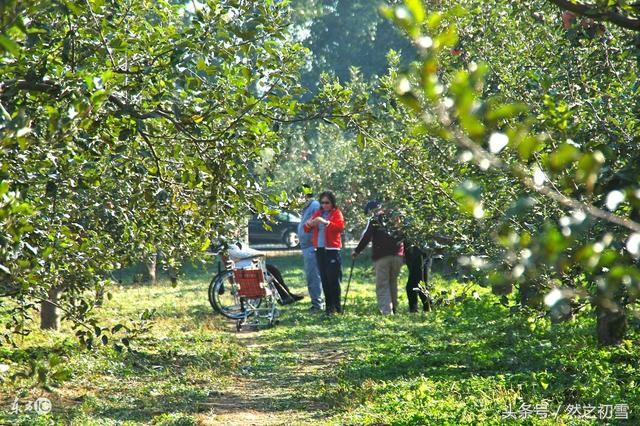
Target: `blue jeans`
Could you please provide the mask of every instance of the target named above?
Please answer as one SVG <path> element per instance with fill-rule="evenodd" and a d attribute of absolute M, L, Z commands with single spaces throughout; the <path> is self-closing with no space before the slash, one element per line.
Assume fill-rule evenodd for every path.
<path fill-rule="evenodd" d="M 308 292 L 313 306 L 320 309 L 322 308 L 322 293 L 321 280 L 315 255 L 315 251 L 313 247 L 310 247 L 302 249 L 304 264 L 304 271 L 307 283 Z"/>

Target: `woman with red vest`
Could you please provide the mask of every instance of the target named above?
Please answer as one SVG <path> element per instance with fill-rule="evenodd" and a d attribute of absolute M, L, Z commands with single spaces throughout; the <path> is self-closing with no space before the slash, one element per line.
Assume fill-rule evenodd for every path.
<path fill-rule="evenodd" d="M 341 234 L 344 229 L 344 219 L 341 210 L 337 207 L 335 195 L 330 190 L 320 194 L 319 198 L 321 206 L 304 225 L 305 232 L 310 232 L 313 228 L 313 243 L 316 253 L 316 259 L 321 278 L 322 285 L 325 296 L 325 307 L 327 314 L 342 313 L 340 283 L 342 276 L 342 264 L 340 251 L 342 247 L 342 239 Z"/>

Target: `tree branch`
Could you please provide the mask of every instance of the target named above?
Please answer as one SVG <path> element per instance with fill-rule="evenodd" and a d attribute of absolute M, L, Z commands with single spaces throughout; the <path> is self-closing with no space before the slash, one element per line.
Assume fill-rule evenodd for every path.
<path fill-rule="evenodd" d="M 18 90 L 32 91 L 46 93 L 52 95 L 57 96 L 63 91 L 61 86 L 48 83 L 13 79 L 15 80 L 7 80 L 0 82 L 0 98 L 5 97 L 5 93 L 8 89 L 15 88 Z"/>
<path fill-rule="evenodd" d="M 225 133 L 229 131 L 233 128 L 250 112 L 265 99 L 269 96 L 277 84 L 275 82 L 262 96 L 253 103 L 248 105 L 245 109 L 226 126 L 222 129 L 217 131 L 215 137 L 208 142 L 214 142 L 223 137 Z M 205 149 L 205 151 L 209 151 L 213 147 L 211 146 Z"/>
<path fill-rule="evenodd" d="M 394 153 L 398 158 L 425 181 L 431 185 L 436 191 L 440 193 L 455 206 L 458 207 L 459 203 L 448 193 L 444 190 L 441 187 L 436 181 L 425 175 L 423 171 L 416 167 L 413 162 L 409 161 L 399 152 L 385 142 L 382 138 L 378 138 L 374 136 L 358 123 L 353 123 L 354 127 L 363 135 L 369 139 L 376 142 L 380 145 L 384 147 L 390 152 Z"/>
<path fill-rule="evenodd" d="M 458 145 L 469 150 L 472 154 L 477 163 L 488 161 L 491 166 L 506 171 L 519 179 L 526 187 L 571 209 L 584 211 L 588 215 L 599 218 L 640 234 L 640 224 L 627 218 L 606 211 L 589 204 L 578 201 L 563 194 L 546 185 L 537 185 L 530 176 L 530 172 L 520 164 L 507 164 L 497 156 L 487 151 L 472 140 L 462 131 L 454 125 L 443 104 L 437 104 L 437 108 L 440 121 L 445 128 L 451 132 L 451 138 Z"/>
<path fill-rule="evenodd" d="M 601 10 L 595 5 L 591 5 L 565 0 L 548 0 L 560 7 L 569 11 L 595 19 L 608 21 L 618 26 L 635 31 L 640 31 L 640 19 L 630 17 L 614 11 L 610 9 L 608 10 Z"/>
<path fill-rule="evenodd" d="M 139 133 L 144 141 L 148 147 L 154 159 L 157 169 L 157 176 L 161 181 L 165 183 L 169 183 L 164 179 L 159 158 L 154 149 L 153 145 L 146 134 L 142 130 L 138 130 Z"/>
<path fill-rule="evenodd" d="M 115 60 L 110 49 L 107 41 L 102 31 L 102 27 L 95 14 L 91 6 L 91 3 L 87 0 L 85 0 L 85 4 L 86 3 L 91 16 L 97 28 L 99 34 L 101 38 L 101 41 L 108 55 L 113 68 L 117 68 Z"/>

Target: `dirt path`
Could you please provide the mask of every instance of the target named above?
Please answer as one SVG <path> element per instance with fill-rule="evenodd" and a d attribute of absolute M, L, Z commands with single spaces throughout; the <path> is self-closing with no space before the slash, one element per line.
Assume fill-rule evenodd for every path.
<path fill-rule="evenodd" d="M 209 409 L 208 413 L 201 415 L 198 420 L 204 425 L 236 425 L 240 426 L 261 425 L 287 425 L 308 424 L 321 421 L 327 407 L 310 397 L 308 392 L 315 384 L 320 385 L 325 374 L 342 358 L 346 355 L 345 351 L 334 344 L 330 345 L 315 343 L 310 338 L 284 350 L 276 348 L 267 331 L 238 333 L 237 336 L 255 357 L 252 367 L 235 377 L 235 383 L 214 397 L 206 404 Z"/>

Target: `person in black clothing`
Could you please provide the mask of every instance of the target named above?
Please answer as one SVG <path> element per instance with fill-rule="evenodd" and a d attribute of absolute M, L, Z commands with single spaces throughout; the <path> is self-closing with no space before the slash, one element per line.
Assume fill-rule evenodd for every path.
<path fill-rule="evenodd" d="M 267 263 L 266 266 L 267 271 L 274 277 L 274 285 L 280 296 L 280 303 L 284 305 L 294 303 L 304 298 L 303 295 L 293 293 L 288 287 L 285 283 L 284 279 L 281 274 L 278 268 L 274 265 Z"/>
<path fill-rule="evenodd" d="M 417 289 L 421 281 L 426 283 L 428 279 L 428 272 L 425 263 L 426 253 L 421 250 L 416 246 L 405 241 L 406 246 L 405 251 L 405 260 L 408 270 L 408 278 L 406 286 L 406 290 L 409 306 L 409 312 L 412 313 L 418 312 L 418 297 L 422 303 L 422 309 L 424 313 L 431 310 L 428 297 L 423 293 Z"/>

